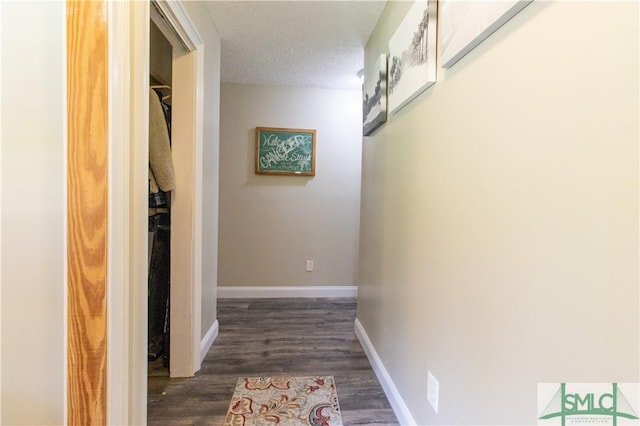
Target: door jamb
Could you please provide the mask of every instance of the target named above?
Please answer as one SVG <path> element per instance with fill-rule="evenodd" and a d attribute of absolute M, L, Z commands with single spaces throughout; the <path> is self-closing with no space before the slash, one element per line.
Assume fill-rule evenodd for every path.
<path fill-rule="evenodd" d="M 149 36 L 150 2 L 109 2 L 108 16 L 109 40 L 109 186 L 109 236 L 107 296 L 108 300 L 107 418 L 108 424 L 147 424 L 147 249 L 148 141 Z M 155 0 L 167 13 L 167 17 L 179 35 L 191 43 L 194 50 L 193 125 L 192 223 L 190 239 L 192 244 L 191 277 L 187 286 L 187 304 L 179 308 L 188 324 L 185 328 L 190 336 L 186 340 L 187 366 L 179 368 L 182 374 L 192 376 L 200 367 L 200 340 L 202 248 L 202 182 L 203 106 L 202 95 L 204 86 L 203 44 L 181 1 Z"/>

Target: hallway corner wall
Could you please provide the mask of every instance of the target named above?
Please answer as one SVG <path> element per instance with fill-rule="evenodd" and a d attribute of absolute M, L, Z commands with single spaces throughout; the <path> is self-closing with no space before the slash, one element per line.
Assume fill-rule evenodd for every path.
<path fill-rule="evenodd" d="M 362 126 L 361 92 L 357 90 L 338 90 L 233 84 L 222 84 L 221 107 L 220 230 L 219 281 L 221 286 L 237 287 L 246 286 L 356 286 L 358 254 Z M 255 127 L 270 127 L 316 129 L 317 133 L 316 177 L 259 175 L 254 174 Z M 314 272 L 306 272 L 306 260 L 314 260 Z"/>

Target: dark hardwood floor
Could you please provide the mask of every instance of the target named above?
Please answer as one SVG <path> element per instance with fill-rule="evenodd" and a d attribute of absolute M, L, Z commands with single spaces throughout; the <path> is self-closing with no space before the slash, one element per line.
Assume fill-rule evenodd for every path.
<path fill-rule="evenodd" d="M 237 381 L 238 377 L 288 375 L 293 376 L 334 375 L 344 425 L 398 425 L 397 421 L 378 381 L 354 333 L 356 299 L 306 299 L 219 299 L 218 306 L 219 334 L 195 377 L 184 379 L 170 379 L 165 390 L 159 389 L 148 394 L 148 425 L 222 425 Z"/>

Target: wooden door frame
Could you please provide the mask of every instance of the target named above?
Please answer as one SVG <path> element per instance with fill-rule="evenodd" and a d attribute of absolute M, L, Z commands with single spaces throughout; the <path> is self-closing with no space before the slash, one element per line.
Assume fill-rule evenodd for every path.
<path fill-rule="evenodd" d="M 67 117 L 66 124 L 67 143 L 66 180 L 67 268 L 66 307 L 67 327 L 66 422 L 71 425 L 92 424 L 103 424 L 107 422 L 108 331 L 108 292 L 112 285 L 108 282 L 109 244 L 110 195 L 112 184 L 109 180 L 109 169 L 113 167 L 109 153 L 111 136 L 109 102 L 109 27 L 106 20 L 107 2 L 101 1 L 83 3 L 77 0 L 66 0 L 66 67 Z"/>
<path fill-rule="evenodd" d="M 108 15 L 110 50 L 109 82 L 110 106 L 109 198 L 108 309 L 108 424 L 146 424 L 147 388 L 147 317 L 148 137 L 149 43 L 150 3 L 146 2 L 110 2 Z M 202 236 L 202 173 L 204 61 L 202 40 L 180 1 L 156 0 L 176 34 L 190 49 L 192 75 L 185 77 L 174 74 L 173 89 L 188 90 L 180 99 L 174 99 L 174 109 L 181 105 L 191 111 L 191 120 L 185 119 L 174 135 L 174 140 L 191 140 L 181 164 L 188 168 L 180 172 L 176 170 L 178 189 L 175 194 L 186 208 L 171 219 L 189 230 L 185 235 L 178 235 L 176 241 L 182 247 L 189 247 L 187 259 L 176 256 L 182 265 L 174 266 L 172 258 L 172 274 L 183 274 L 181 285 L 172 287 L 171 346 L 172 376 L 192 376 L 200 367 L 201 326 Z"/>

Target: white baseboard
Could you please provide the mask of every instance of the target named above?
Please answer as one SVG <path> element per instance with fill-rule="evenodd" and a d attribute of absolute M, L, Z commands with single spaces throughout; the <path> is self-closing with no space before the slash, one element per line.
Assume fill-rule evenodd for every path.
<path fill-rule="evenodd" d="M 208 351 L 214 342 L 218 334 L 219 330 L 219 323 L 217 319 L 216 319 L 213 324 L 207 332 L 201 342 L 201 362 L 203 361 Z"/>
<path fill-rule="evenodd" d="M 285 298 L 289 297 L 304 298 L 352 298 L 357 297 L 357 286 L 271 286 L 267 287 L 253 286 L 219 286 L 217 290 L 218 298 Z"/>
<path fill-rule="evenodd" d="M 415 425 L 417 424 L 401 396 L 389 374 L 383 364 L 367 334 L 359 320 L 356 317 L 355 324 L 355 333 L 368 358 L 371 365 L 387 397 L 398 420 L 401 425 Z"/>

